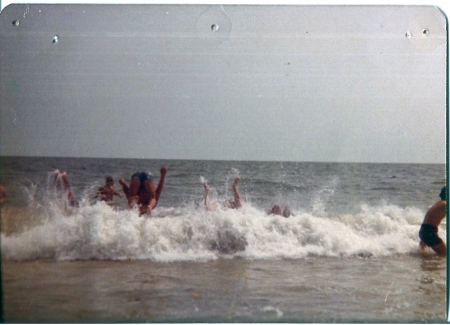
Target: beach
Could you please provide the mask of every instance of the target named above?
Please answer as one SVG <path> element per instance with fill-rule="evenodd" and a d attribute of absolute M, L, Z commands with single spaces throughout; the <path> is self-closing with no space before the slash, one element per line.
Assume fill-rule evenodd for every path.
<path fill-rule="evenodd" d="M 5 322 L 352 322 L 446 322 L 446 258 L 436 256 L 431 250 L 423 252 L 418 249 L 418 231 L 427 208 L 437 200 L 440 188 L 445 185 L 445 165 L 296 163 L 277 162 L 153 161 L 102 159 L 26 158 L 10 157 L 2 162 L 2 180 L 9 194 L 1 211 L 2 284 Z M 169 168 L 160 202 L 150 218 L 139 217 L 138 211 L 128 209 L 124 199 L 117 198 L 109 205 L 92 198 L 105 176 L 128 177 L 136 170 L 151 169 L 157 181 L 159 168 L 163 165 Z M 223 208 L 208 212 L 202 204 L 203 192 L 201 177 L 211 185 L 211 199 L 219 202 L 232 196 L 231 183 L 235 176 L 241 177 L 240 188 L 245 204 L 238 210 Z M 50 176 L 55 168 L 67 171 L 78 202 L 78 207 L 66 208 L 51 195 Z M 267 214 L 272 204 L 289 205 L 294 215 L 288 218 Z M 439 229 L 440 236 L 446 241 L 446 221 Z"/>

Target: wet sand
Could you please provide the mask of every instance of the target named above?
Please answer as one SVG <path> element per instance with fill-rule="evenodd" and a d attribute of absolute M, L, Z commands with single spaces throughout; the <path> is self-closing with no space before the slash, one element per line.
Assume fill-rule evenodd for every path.
<path fill-rule="evenodd" d="M 309 258 L 298 260 L 244 260 L 239 258 L 202 262 L 179 262 L 163 263 L 146 260 L 108 261 L 95 260 L 59 262 L 42 260 L 26 262 L 2 261 L 4 310 L 6 322 L 345 322 L 445 322 L 446 298 L 446 260 L 428 253 L 385 258 Z"/>

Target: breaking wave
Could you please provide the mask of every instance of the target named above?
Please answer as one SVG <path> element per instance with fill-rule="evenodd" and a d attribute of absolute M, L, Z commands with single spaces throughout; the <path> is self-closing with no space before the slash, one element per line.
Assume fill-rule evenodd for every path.
<path fill-rule="evenodd" d="M 45 209 L 4 209 L 2 219 L 10 220 L 2 225 L 1 246 L 3 259 L 20 260 L 50 259 L 67 260 L 107 259 L 111 260 L 144 259 L 167 262 L 185 260 L 207 261 L 223 257 L 239 257 L 247 259 L 275 259 L 286 258 L 297 259 L 312 256 L 383 256 L 416 252 L 418 248 L 418 231 L 424 212 L 416 208 L 403 208 L 393 205 L 370 206 L 363 204 L 356 214 L 322 215 L 320 208 L 309 211 L 292 211 L 295 215 L 288 218 L 268 214 L 248 203 L 238 210 L 220 208 L 214 211 L 207 211 L 193 204 L 177 207 L 158 207 L 150 218 L 140 217 L 137 211 L 111 206 L 101 202 L 92 203 L 81 201 L 79 207 L 66 210 L 58 206 Z M 440 228 L 440 236 L 445 239 L 445 227 Z"/>

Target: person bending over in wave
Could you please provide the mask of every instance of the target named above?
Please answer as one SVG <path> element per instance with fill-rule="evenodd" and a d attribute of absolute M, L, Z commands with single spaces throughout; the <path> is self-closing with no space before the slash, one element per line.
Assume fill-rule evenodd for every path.
<path fill-rule="evenodd" d="M 270 211 L 267 213 L 270 215 L 279 215 L 284 217 L 287 218 L 293 215 L 289 207 L 287 205 L 283 211 L 282 211 L 280 206 L 278 205 L 274 205 Z"/>
<path fill-rule="evenodd" d="M 57 168 L 54 172 L 54 183 L 56 191 L 58 196 L 61 197 L 62 194 L 67 193 L 67 200 L 68 204 L 72 207 L 76 206 L 75 196 L 71 189 L 71 184 L 69 180 L 66 172 L 60 172 Z"/>
<path fill-rule="evenodd" d="M 427 246 L 431 248 L 439 255 L 446 255 L 446 245 L 443 241 L 438 235 L 438 228 L 440 224 L 446 215 L 446 187 L 443 187 L 440 193 L 440 200 L 430 207 L 427 212 L 425 216 L 419 232 L 420 243 L 419 244 L 422 250 Z"/>
<path fill-rule="evenodd" d="M 151 174 L 144 172 L 137 172 L 132 175 L 129 187 L 122 177 L 119 181 L 126 196 L 128 201 L 128 206 L 133 209 L 134 205 L 138 205 L 141 214 L 151 215 L 151 211 L 156 207 L 162 190 L 163 189 L 165 177 L 167 172 L 167 168 L 163 167 L 159 170 L 161 176 L 157 188 L 155 185 L 153 177 Z"/>
<path fill-rule="evenodd" d="M 100 198 L 100 200 L 103 201 L 108 202 L 112 202 L 113 200 L 113 196 L 116 195 L 120 197 L 121 198 L 122 197 L 120 193 L 116 192 L 114 185 L 114 181 L 112 177 L 108 175 L 105 179 L 105 185 L 101 187 L 98 188 L 97 193 L 94 197 L 95 198 L 101 197 Z"/>
<path fill-rule="evenodd" d="M 222 205 L 225 207 L 233 209 L 238 209 L 243 206 L 242 205 L 242 201 L 240 193 L 238 187 L 238 183 L 240 182 L 240 178 L 236 177 L 233 183 L 232 187 L 234 195 L 234 199 L 225 201 Z M 205 191 L 205 196 L 204 201 L 207 211 L 211 211 L 216 209 L 217 207 L 217 202 L 211 203 L 209 199 L 209 186 L 206 180 L 205 179 L 202 183 L 204 187 Z"/>

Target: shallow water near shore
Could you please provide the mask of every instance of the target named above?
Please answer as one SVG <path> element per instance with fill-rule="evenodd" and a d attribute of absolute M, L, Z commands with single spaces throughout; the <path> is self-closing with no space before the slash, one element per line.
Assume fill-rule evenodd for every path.
<path fill-rule="evenodd" d="M 297 260 L 246 260 L 239 258 L 226 259 L 204 262 L 178 262 L 164 263 L 145 260 L 133 261 L 76 261 L 60 262 L 48 261 L 16 262 L 8 261 L 3 263 L 3 287 L 5 303 L 5 321 L 10 322 L 241 322 L 445 322 L 446 260 L 430 254 L 412 254 L 387 258 L 309 258 Z"/>

